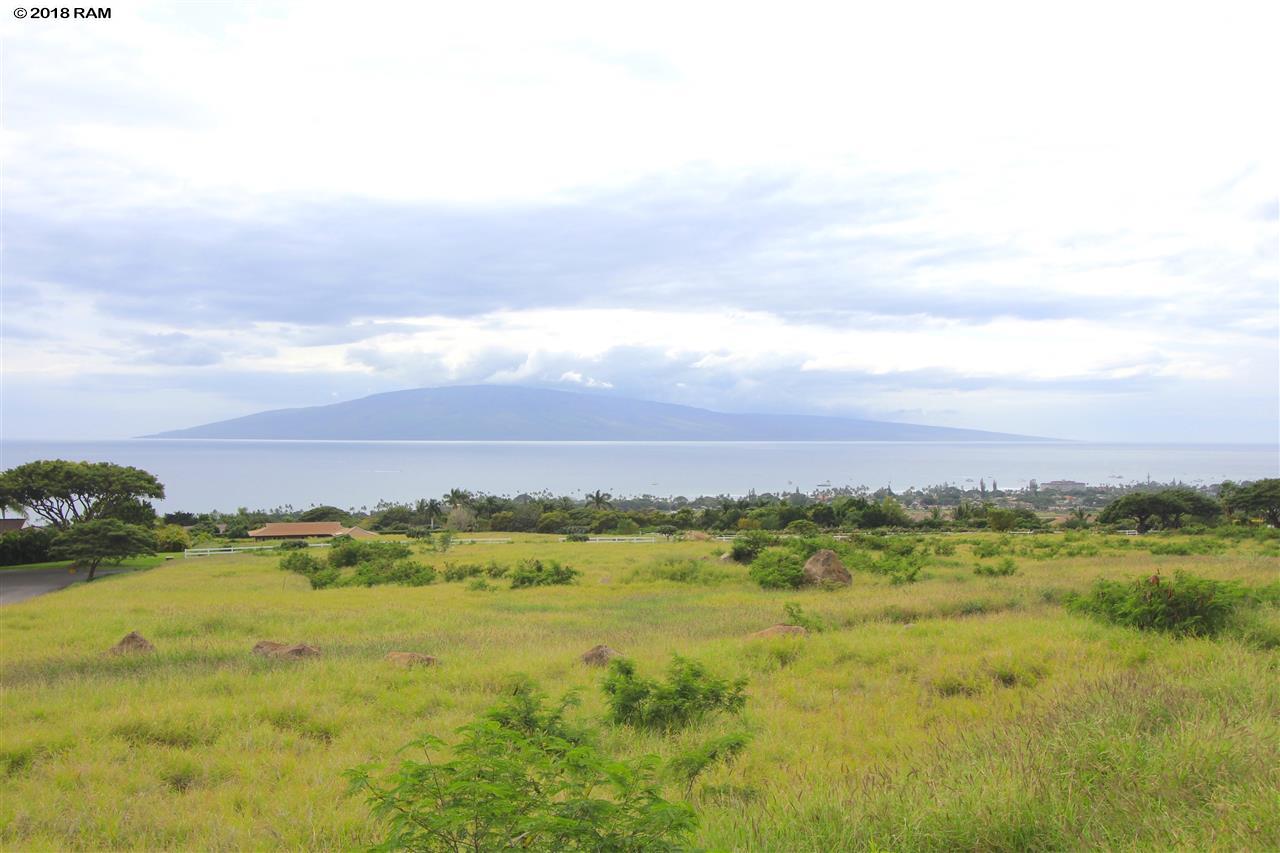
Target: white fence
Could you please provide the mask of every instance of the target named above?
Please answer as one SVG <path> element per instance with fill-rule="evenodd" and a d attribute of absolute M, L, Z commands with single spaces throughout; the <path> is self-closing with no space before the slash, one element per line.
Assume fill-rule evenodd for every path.
<path fill-rule="evenodd" d="M 184 558 L 262 550 L 277 550 L 280 545 L 258 545 L 256 546 L 234 546 L 185 549 L 183 553 Z M 319 548 L 331 547 L 330 543 L 307 543 L 308 547 Z"/>
<path fill-rule="evenodd" d="M 515 540 L 508 538 L 456 538 L 451 540 L 451 544 L 511 544 Z"/>
<path fill-rule="evenodd" d="M 658 541 L 657 537 L 636 536 L 632 537 L 618 536 L 616 537 L 590 537 L 586 541 L 590 543 L 603 542 L 644 543 L 652 543 Z M 561 537 L 560 541 L 569 541 L 567 537 Z"/>

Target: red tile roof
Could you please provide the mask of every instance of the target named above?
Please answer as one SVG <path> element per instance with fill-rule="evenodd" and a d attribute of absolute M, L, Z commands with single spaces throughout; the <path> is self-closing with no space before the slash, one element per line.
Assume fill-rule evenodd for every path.
<path fill-rule="evenodd" d="M 365 539 L 378 537 L 376 533 L 355 527 L 347 528 L 338 522 L 283 522 L 279 523 L 267 523 L 262 527 L 248 532 L 248 536 L 256 538 L 302 537 L 314 536 L 319 537 L 345 535 Z"/>

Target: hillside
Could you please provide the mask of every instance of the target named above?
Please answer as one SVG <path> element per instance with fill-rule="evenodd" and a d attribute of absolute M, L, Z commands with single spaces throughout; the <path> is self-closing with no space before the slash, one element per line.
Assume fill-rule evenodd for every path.
<path fill-rule="evenodd" d="M 426 388 L 384 393 L 330 405 L 267 411 L 233 419 L 145 436 L 158 438 L 362 440 L 721 441 L 805 441 L 828 440 L 907 441 L 983 441 L 1036 440 L 1029 437 L 982 431 L 823 416 L 723 413 L 686 406 L 588 394 L 510 386 L 485 385 Z"/>

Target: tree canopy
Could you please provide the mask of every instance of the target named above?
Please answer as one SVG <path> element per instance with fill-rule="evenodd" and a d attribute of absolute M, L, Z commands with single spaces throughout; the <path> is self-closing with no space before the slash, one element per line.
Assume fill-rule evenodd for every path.
<path fill-rule="evenodd" d="M 130 521 L 138 521 L 148 511 L 155 516 L 145 498 L 164 498 L 164 488 L 154 475 L 137 468 L 102 462 L 77 462 L 62 460 L 40 460 L 21 465 L 0 473 L 0 503 L 23 506 L 61 531 L 78 522 L 110 517 L 123 517 Z"/>
<path fill-rule="evenodd" d="M 1187 488 L 1172 488 L 1156 492 L 1137 492 L 1122 496 L 1108 504 L 1097 517 L 1101 523 L 1116 523 L 1126 519 L 1134 519 L 1140 532 L 1147 532 L 1156 519 L 1166 530 L 1180 527 L 1183 516 L 1190 516 L 1207 522 L 1221 513 L 1221 505 L 1211 497 Z"/>
<path fill-rule="evenodd" d="M 89 571 L 87 580 L 92 581 L 100 563 L 118 561 L 131 557 L 154 553 L 156 546 L 155 534 L 146 528 L 113 518 L 100 518 L 77 523 L 56 538 L 50 552 L 55 558 L 72 560 L 78 565 L 87 567 Z"/>

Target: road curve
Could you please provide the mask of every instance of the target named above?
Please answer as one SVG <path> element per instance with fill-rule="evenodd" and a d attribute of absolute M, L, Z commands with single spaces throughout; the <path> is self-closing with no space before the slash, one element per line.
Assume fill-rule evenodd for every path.
<path fill-rule="evenodd" d="M 47 593 L 62 589 L 76 583 L 84 582 L 87 576 L 86 572 L 71 573 L 66 567 L 28 570 L 0 570 L 0 606 L 16 603 Z M 108 573 L 99 571 L 96 578 Z"/>

